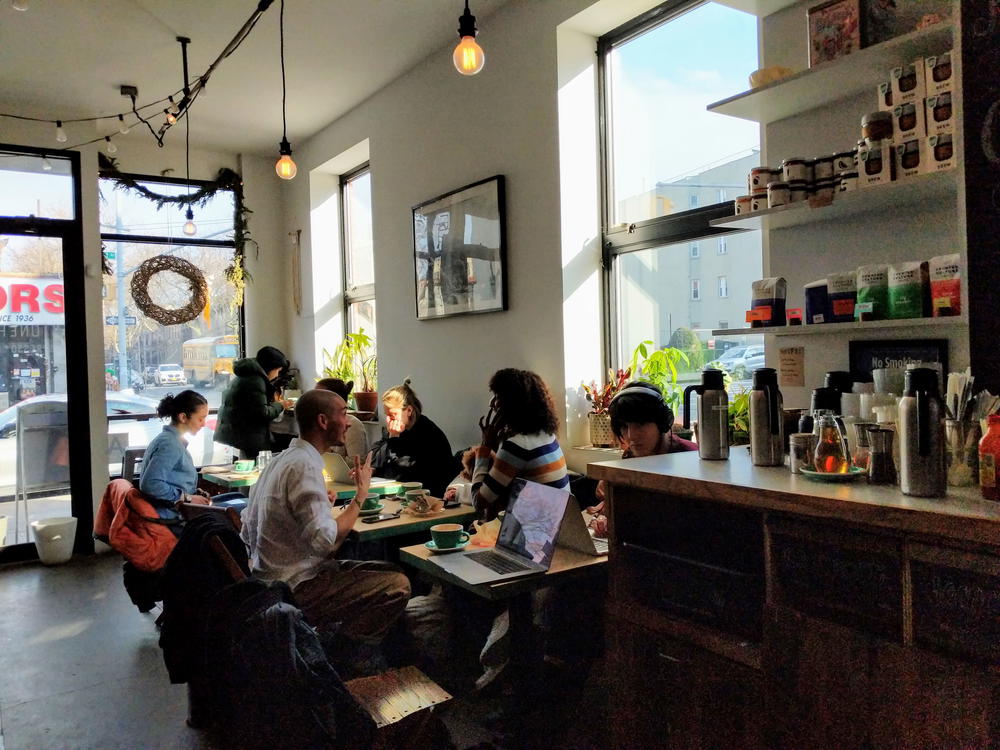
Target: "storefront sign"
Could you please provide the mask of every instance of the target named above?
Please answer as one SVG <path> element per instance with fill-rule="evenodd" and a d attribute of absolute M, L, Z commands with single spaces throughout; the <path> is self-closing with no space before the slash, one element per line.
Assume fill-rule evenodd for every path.
<path fill-rule="evenodd" d="M 0 326 L 32 325 L 59 326 L 64 325 L 64 286 L 61 279 L 51 278 L 0 276 Z"/>

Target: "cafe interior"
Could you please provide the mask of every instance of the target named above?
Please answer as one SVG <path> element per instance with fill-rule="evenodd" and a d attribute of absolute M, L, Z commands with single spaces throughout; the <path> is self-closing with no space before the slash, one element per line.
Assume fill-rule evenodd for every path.
<path fill-rule="evenodd" d="M 1000 741 L 999 626 L 1000 508 L 979 485 L 984 458 L 964 481 L 944 469 L 945 436 L 912 439 L 941 460 L 940 492 L 906 469 L 906 401 L 973 413 L 986 431 L 1000 381 L 994 309 L 998 285 L 996 80 L 1000 27 L 995 3 L 968 0 L 335 0 L 0 0 L 0 559 L 0 750 L 59 748 L 359 747 L 986 748 Z M 340 556 L 390 561 L 408 577 L 412 597 L 391 646 L 358 671 L 311 667 L 310 680 L 327 679 L 319 703 L 301 674 L 277 676 L 249 645 L 227 641 L 234 662 L 218 679 L 174 679 L 161 600 L 143 608 L 123 581 L 122 549 L 97 530 L 110 481 L 139 479 L 144 446 L 161 430 L 155 407 L 164 396 L 192 387 L 208 399 L 206 424 L 187 446 L 204 486 L 245 494 L 298 432 L 291 406 L 270 425 L 274 445 L 263 460 L 213 439 L 235 362 L 268 346 L 285 355 L 281 398 L 300 398 L 325 376 L 380 394 L 407 380 L 456 455 L 485 443 L 493 375 L 507 367 L 536 373 L 550 391 L 571 492 L 542 574 L 495 583 L 464 583 L 445 564 L 458 541 L 429 529 L 452 519 L 484 540 L 498 531 L 472 522 L 480 509 L 425 496 L 415 513 L 398 477 L 372 479 L 376 522 L 352 530 Z M 847 453 L 845 483 L 797 476 L 788 435 L 799 432 L 838 374 L 850 374 L 829 423 L 863 445 L 855 423 L 884 421 L 857 407 L 884 404 L 897 441 L 893 480 L 879 483 Z M 690 450 L 661 456 L 622 451 L 607 405 L 631 378 L 657 383 Z M 244 588 L 255 580 L 244 549 L 205 544 L 203 577 Z M 925 274 L 925 311 L 891 316 L 896 273 Z M 601 496 L 604 546 L 561 541 Z M 349 402 L 372 447 L 388 434 L 382 403 Z M 784 408 L 774 461 L 761 457 L 753 420 Z M 863 297 L 863 267 L 888 273 L 888 298 Z M 727 370 L 719 407 L 701 370 L 716 361 Z M 875 120 L 908 132 L 912 109 L 919 137 L 879 140 Z M 238 513 L 191 513 L 196 521 L 242 527 Z M 819 164 L 848 154 L 848 165 L 820 186 Z M 354 475 L 338 480 L 326 486 L 351 508 Z M 713 408 L 730 415 L 721 437 L 702 426 Z M 548 650 L 560 627 L 586 646 Z M 839 278 L 850 277 L 851 311 L 835 295 Z M 788 179 L 798 162 L 808 163 L 814 183 Z M 209 662 L 223 647 L 191 635 Z M 917 99 L 906 90 L 907 65 L 920 73 Z M 821 274 L 825 321 L 812 295 Z M 903 116 L 877 99 L 895 94 Z M 974 460 L 979 431 L 961 449 Z"/>

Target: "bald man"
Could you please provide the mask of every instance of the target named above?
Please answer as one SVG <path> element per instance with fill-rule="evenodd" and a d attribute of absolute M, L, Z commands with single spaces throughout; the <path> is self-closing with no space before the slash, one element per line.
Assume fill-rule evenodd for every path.
<path fill-rule="evenodd" d="M 325 489 L 323 453 L 333 445 L 342 444 L 347 427 L 347 405 L 339 395 L 326 390 L 310 390 L 299 399 L 294 410 L 300 436 L 292 440 L 288 448 L 268 463 L 256 485 L 252 488 L 247 508 L 243 512 L 242 538 L 249 545 L 251 570 L 261 579 L 285 581 L 292 589 L 296 600 L 307 621 L 321 632 L 334 632 L 356 643 L 376 646 L 405 608 L 410 594 L 409 580 L 389 563 L 335 560 L 331 559 L 357 520 L 360 506 L 368 492 L 372 473 L 370 453 L 363 462 L 360 456 L 354 459 L 355 498 L 335 517 L 331 511 L 333 496 Z"/>

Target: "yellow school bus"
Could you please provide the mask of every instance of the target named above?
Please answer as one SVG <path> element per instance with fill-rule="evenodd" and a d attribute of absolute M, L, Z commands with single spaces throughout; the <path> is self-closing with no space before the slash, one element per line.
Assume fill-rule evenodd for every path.
<path fill-rule="evenodd" d="M 193 385 L 207 385 L 214 384 L 221 387 L 227 384 L 232 375 L 233 361 L 239 357 L 239 344 L 237 335 L 224 335 L 226 336 L 206 337 L 187 340 L 182 345 L 183 368 L 187 381 Z"/>

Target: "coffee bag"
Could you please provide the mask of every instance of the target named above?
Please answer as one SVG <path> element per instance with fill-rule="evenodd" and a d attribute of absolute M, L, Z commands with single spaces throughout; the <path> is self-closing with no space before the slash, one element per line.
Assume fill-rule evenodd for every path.
<path fill-rule="evenodd" d="M 845 273 L 829 273 L 827 279 L 831 322 L 853 322 L 857 291 L 856 275 L 854 271 Z"/>
<path fill-rule="evenodd" d="M 956 316 L 961 314 L 961 259 L 958 253 L 931 258 L 929 262 L 929 272 L 932 315 L 936 317 Z"/>
<path fill-rule="evenodd" d="M 928 265 L 927 261 L 912 261 L 890 265 L 889 269 L 888 296 L 889 317 L 893 319 L 918 318 L 929 315 L 930 303 Z"/>
<path fill-rule="evenodd" d="M 888 266 L 883 264 L 874 264 L 859 267 L 856 273 L 857 295 L 857 303 L 855 311 L 855 318 L 859 320 L 880 320 L 888 318 Z"/>
<path fill-rule="evenodd" d="M 767 327 L 776 326 L 783 326 L 785 322 L 785 311 L 787 283 L 783 277 L 773 277 L 754 281 L 752 285 L 752 309 L 763 313 L 763 326 Z"/>

